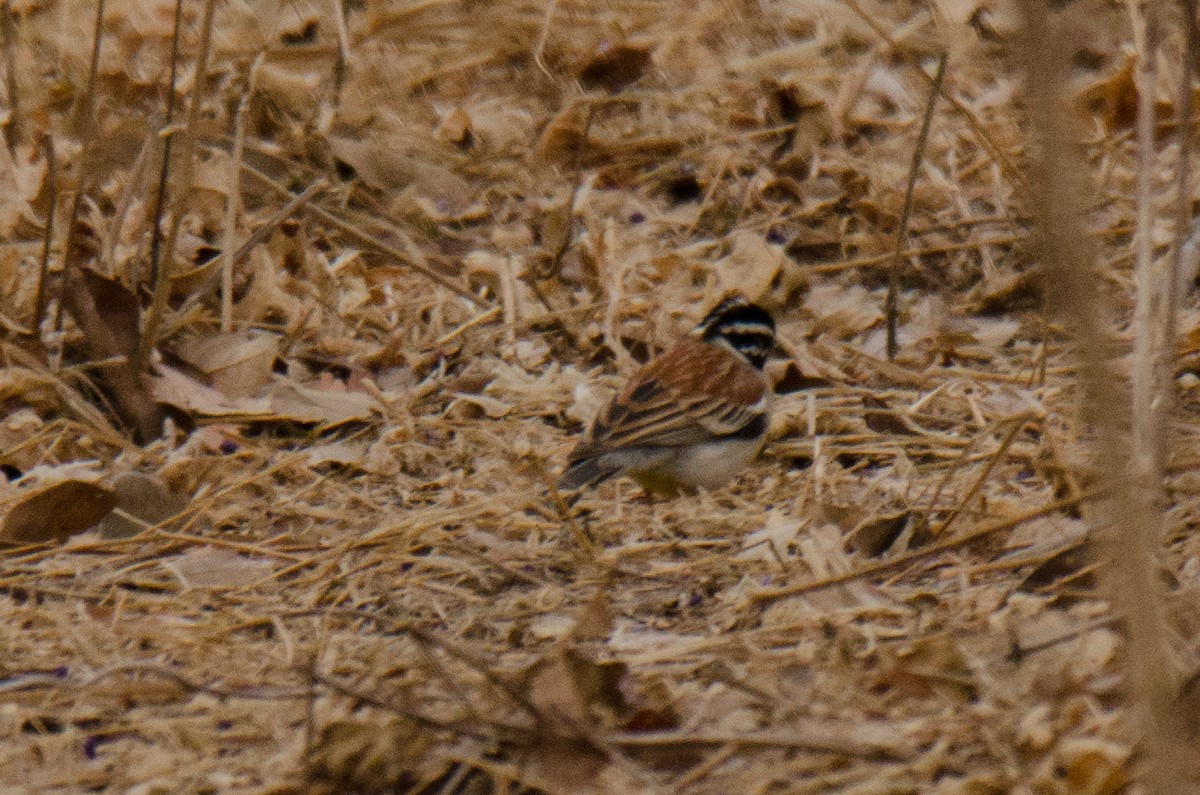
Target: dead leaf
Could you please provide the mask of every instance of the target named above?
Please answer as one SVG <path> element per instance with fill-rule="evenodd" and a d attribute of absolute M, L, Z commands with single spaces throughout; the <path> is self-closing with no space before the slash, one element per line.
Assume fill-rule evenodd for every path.
<path fill-rule="evenodd" d="M 882 323 L 883 315 L 879 298 L 861 286 L 844 287 L 833 283 L 814 285 L 806 297 L 805 304 L 815 317 L 809 331 L 809 336 L 814 337 L 822 333 L 828 333 L 839 339 L 846 339 Z"/>
<path fill-rule="evenodd" d="M 570 630 L 571 638 L 578 641 L 607 639 L 612 632 L 614 619 L 608 582 L 604 582 L 597 589 L 595 594 L 580 609 L 574 618 L 574 623 Z"/>
<path fill-rule="evenodd" d="M 804 522 L 783 511 L 773 510 L 768 513 L 764 527 L 751 533 L 743 540 L 742 549 L 734 556 L 738 559 L 749 560 L 759 560 L 770 563 L 774 563 L 794 557 L 796 552 L 795 541 Z"/>
<path fill-rule="evenodd" d="M 1128 783 L 1126 772 L 1127 763 L 1131 755 L 1131 748 L 1101 738 L 1087 737 L 1071 737 L 1060 742 L 1054 755 L 1054 765 L 1034 782 L 1034 787 L 1044 787 L 1052 781 L 1057 784 L 1050 791 L 1068 793 L 1075 795 L 1114 795 L 1125 790 Z"/>
<path fill-rule="evenodd" d="M 193 416 L 266 419 L 270 417 L 272 406 L 268 398 L 232 398 L 218 390 L 203 384 L 178 370 L 160 363 L 150 380 L 152 393 L 156 400 Z"/>
<path fill-rule="evenodd" d="M 278 335 L 256 330 L 246 330 L 193 339 L 182 344 L 177 352 L 184 359 L 209 377 L 213 387 L 227 396 L 235 398 L 256 396 L 273 378 L 273 366 L 279 350 L 280 339 Z"/>
<path fill-rule="evenodd" d="M 897 690 L 907 697 L 928 697 L 936 693 L 944 693 L 956 696 L 964 701 L 976 698 L 978 690 L 971 667 L 957 640 L 946 635 L 934 635 L 917 641 L 896 658 L 893 664 L 880 674 L 877 686 Z"/>
<path fill-rule="evenodd" d="M 874 516 L 862 522 L 847 535 L 845 542 L 847 549 L 871 557 L 879 556 L 893 547 L 907 529 L 914 528 L 913 537 L 907 547 L 912 548 L 920 545 L 913 542 L 919 534 L 926 542 L 929 538 L 928 521 L 924 516 L 910 509 L 896 512 Z"/>
<path fill-rule="evenodd" d="M 136 440 L 146 442 L 159 437 L 164 414 L 153 397 L 150 383 L 145 374 L 135 370 L 134 359 L 140 344 L 139 307 L 136 297 L 118 280 L 106 278 L 85 267 L 77 267 L 71 270 L 63 289 L 64 305 L 83 332 L 92 361 L 123 359 L 106 365 L 101 372 L 101 376 L 112 392 L 121 418 L 133 431 Z"/>
<path fill-rule="evenodd" d="M 920 429 L 901 411 L 894 410 L 884 399 L 868 394 L 863 396 L 862 401 L 864 408 L 864 422 L 869 429 L 881 434 L 904 435 L 920 435 Z"/>
<path fill-rule="evenodd" d="M 773 283 L 787 264 L 787 258 L 780 247 L 768 244 L 759 234 L 744 230 L 738 230 L 731 235 L 732 247 L 730 253 L 714 264 L 721 292 L 738 291 L 751 301 L 759 301 L 770 289 Z"/>
<path fill-rule="evenodd" d="M 629 708 L 618 686 L 627 674 L 626 665 L 616 662 L 598 663 L 570 646 L 563 647 L 534 664 L 526 673 L 530 702 L 536 707 L 541 723 L 538 740 L 532 751 L 531 769 L 535 780 L 550 786 L 552 792 L 592 792 L 600 773 L 607 765 L 607 756 L 585 738 L 597 726 L 610 727 L 616 723 L 618 715 L 628 715 Z"/>
<path fill-rule="evenodd" d="M 475 135 L 469 113 L 462 106 L 455 106 L 441 121 L 435 130 L 435 134 L 438 139 L 461 149 L 470 149 L 475 143 Z"/>
<path fill-rule="evenodd" d="M 24 496 L 7 514 L 0 529 L 0 543 L 17 544 L 37 544 L 55 541 L 61 542 L 71 536 L 88 530 L 97 524 L 118 502 L 114 491 L 86 481 L 72 479 L 62 481 Z"/>
<path fill-rule="evenodd" d="M 193 547 L 183 554 L 163 561 L 162 565 L 176 575 L 185 590 L 199 588 L 217 589 L 234 588 L 250 585 L 270 575 L 274 569 L 274 563 L 268 559 L 250 557 L 224 548 L 208 546 Z"/>
<path fill-rule="evenodd" d="M 294 118 L 310 118 L 315 111 L 319 94 L 319 77 L 314 73 L 292 69 L 274 63 L 266 64 L 258 71 L 256 89 L 279 104 L 282 110 Z"/>
<path fill-rule="evenodd" d="M 365 393 L 342 390 L 320 389 L 281 379 L 265 391 L 275 418 L 302 423 L 314 423 L 326 428 L 354 421 L 365 421 L 371 418 L 377 406 L 375 399 Z"/>
<path fill-rule="evenodd" d="M 1089 593 L 1095 586 L 1095 572 L 1100 566 L 1093 561 L 1086 541 L 1082 539 L 1064 548 L 1041 561 L 1020 583 L 1018 590 L 1025 592 L 1057 592 L 1070 589 Z"/>
<path fill-rule="evenodd" d="M 482 394 L 455 393 L 454 397 L 479 409 L 490 419 L 500 419 L 511 413 L 513 409 L 513 404 Z"/>
<path fill-rule="evenodd" d="M 35 224 L 40 224 L 30 204 L 40 193 L 46 170 L 46 160 L 36 158 L 32 146 L 21 144 L 11 151 L 5 146 L 0 154 L 0 238 L 11 239 L 11 235 L 20 221 L 25 220 Z"/>
<path fill-rule="evenodd" d="M 366 441 L 358 442 L 353 442 L 345 440 L 340 440 L 308 448 L 305 453 L 305 458 L 309 466 L 318 467 L 331 464 L 362 469 L 367 452 L 367 445 Z"/>
<path fill-rule="evenodd" d="M 43 429 L 45 423 L 33 409 L 23 408 L 11 413 L 0 422 L 0 462 L 21 472 L 26 471 L 36 465 L 42 456 L 36 446 L 24 444 Z"/>
<path fill-rule="evenodd" d="M 125 472 L 115 479 L 113 488 L 117 498 L 115 508 L 121 512 L 112 511 L 105 515 L 100 523 L 100 533 L 103 538 L 124 538 L 136 535 L 148 525 L 157 525 L 182 512 L 190 503 L 186 497 L 171 492 L 165 484 L 155 476 L 137 472 Z"/>
<path fill-rule="evenodd" d="M 526 673 L 530 701 L 538 710 L 539 716 L 555 731 L 570 735 L 578 734 L 582 728 L 612 722 L 615 717 L 626 713 L 629 707 L 619 687 L 621 682 L 628 672 L 626 664 L 619 662 L 597 662 L 571 645 L 561 648 L 535 663 Z"/>

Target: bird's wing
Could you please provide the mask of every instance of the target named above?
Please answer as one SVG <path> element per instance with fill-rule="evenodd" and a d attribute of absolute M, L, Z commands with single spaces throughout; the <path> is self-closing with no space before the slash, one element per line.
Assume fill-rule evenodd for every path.
<path fill-rule="evenodd" d="M 759 372 L 731 352 L 690 337 L 641 369 L 599 415 L 580 451 L 592 454 L 633 447 L 666 447 L 685 446 L 750 431 L 757 435 L 765 416 L 769 394 L 765 380 Z"/>

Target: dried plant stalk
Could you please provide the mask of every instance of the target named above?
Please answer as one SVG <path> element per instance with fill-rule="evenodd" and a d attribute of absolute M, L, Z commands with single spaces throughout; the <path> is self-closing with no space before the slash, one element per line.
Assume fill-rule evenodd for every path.
<path fill-rule="evenodd" d="M 170 293 L 170 281 L 174 266 L 175 248 L 184 210 L 181 200 L 173 210 L 170 228 L 166 238 L 161 262 L 152 259 L 152 264 L 157 263 L 153 277 L 153 296 L 151 304 L 144 317 L 141 345 L 137 354 L 137 367 L 143 368 L 157 341 L 158 332 Z M 196 127 L 208 72 L 208 63 L 211 51 L 213 20 L 215 12 L 215 0 L 206 0 L 201 27 L 201 38 L 192 97 L 189 106 L 186 125 L 182 133 L 182 171 L 178 179 L 180 188 L 175 195 L 184 198 L 188 197 L 193 176 L 193 159 L 195 151 Z"/>
<path fill-rule="evenodd" d="M 234 115 L 234 142 L 231 160 L 230 187 L 225 210 L 224 227 L 224 240 L 221 267 L 221 330 L 225 333 L 232 331 L 234 253 L 237 236 L 238 219 L 241 212 L 241 166 L 244 155 L 245 133 L 245 118 L 249 100 L 253 93 L 258 72 L 264 59 L 264 53 L 259 53 L 249 71 L 246 85 L 240 97 Z"/>
<path fill-rule="evenodd" d="M 1165 462 L 1164 445 L 1165 410 L 1169 402 L 1169 367 L 1163 367 L 1164 358 L 1169 358 L 1174 342 L 1165 335 L 1174 325 L 1165 317 L 1172 312 L 1170 260 L 1165 257 L 1155 263 L 1153 242 L 1155 147 L 1154 136 L 1157 71 L 1157 56 L 1162 37 L 1161 25 L 1156 3 L 1143 5 L 1141 30 L 1138 37 L 1139 63 L 1137 71 L 1138 97 L 1136 133 L 1138 146 L 1137 201 L 1137 228 L 1135 254 L 1136 303 L 1133 326 L 1134 353 L 1132 395 L 1132 462 L 1150 488 L 1155 490 L 1155 499 L 1162 497 L 1161 476 Z"/>
<path fill-rule="evenodd" d="M 99 66 L 103 34 L 103 23 L 105 12 L 105 0 L 97 0 L 93 29 L 93 44 L 89 69 L 87 90 L 82 99 L 78 112 L 78 125 L 84 146 L 81 154 L 75 193 L 69 213 L 65 240 L 63 246 L 63 277 L 61 283 L 64 287 L 69 283 L 70 270 L 74 265 L 75 239 L 79 226 L 77 222 L 82 208 L 82 196 L 87 192 L 95 127 L 95 113 L 96 77 Z M 53 323 L 56 330 L 61 329 L 64 309 L 61 291 Z"/>
<path fill-rule="evenodd" d="M 902 253 L 907 233 L 912 204 L 913 193 L 923 158 L 937 98 L 941 91 L 948 55 L 944 51 L 939 59 L 913 155 L 909 173 L 895 247 L 895 253 L 890 267 L 886 303 L 886 349 L 889 362 L 893 361 L 898 351 L 898 298 Z"/>
<path fill-rule="evenodd" d="M 1094 555 L 1101 563 L 1101 581 L 1114 612 L 1125 620 L 1127 643 L 1128 698 L 1145 756 L 1144 782 L 1150 793 L 1187 792 L 1196 768 L 1187 761 L 1192 751 L 1180 741 L 1179 718 L 1174 704 L 1175 674 L 1170 665 L 1159 585 L 1156 549 L 1162 518 L 1144 469 L 1128 465 L 1134 445 L 1126 418 L 1130 412 L 1130 394 L 1110 368 L 1107 315 L 1081 219 L 1083 207 L 1088 206 L 1085 179 L 1086 167 L 1077 148 L 1071 105 L 1061 88 L 1068 84 L 1068 52 L 1054 32 L 1065 21 L 1051 15 L 1042 0 L 1023 0 L 1024 22 L 1016 53 L 1026 71 L 1025 88 L 1032 142 L 1029 170 L 1033 216 L 1037 227 L 1035 249 L 1047 273 L 1048 305 L 1075 328 L 1083 417 L 1092 424 L 1091 454 L 1097 477 L 1097 496 L 1084 507 Z"/>

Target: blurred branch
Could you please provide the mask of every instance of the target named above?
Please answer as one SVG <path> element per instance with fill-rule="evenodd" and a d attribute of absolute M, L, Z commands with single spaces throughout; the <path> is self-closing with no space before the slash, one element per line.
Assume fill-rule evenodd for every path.
<path fill-rule="evenodd" d="M 1075 332 L 1082 420 L 1090 426 L 1089 441 L 1097 479 L 1095 498 L 1083 504 L 1095 560 L 1101 563 L 1100 580 L 1114 614 L 1126 617 L 1127 704 L 1146 763 L 1140 766 L 1147 792 L 1160 794 L 1189 791 L 1197 767 L 1189 758 L 1195 751 L 1182 743 L 1181 721 L 1174 704 L 1176 684 L 1168 650 L 1158 575 L 1157 546 L 1163 519 L 1144 473 L 1131 465 L 1133 446 L 1129 425 L 1130 399 L 1124 380 L 1110 368 L 1110 314 L 1101 299 L 1100 279 L 1094 268 L 1094 255 L 1083 230 L 1082 217 L 1090 187 L 1083 176 L 1089 172 L 1080 152 L 1072 100 L 1063 90 L 1069 84 L 1069 49 L 1062 44 L 1073 6 L 1052 14 L 1043 0 L 1022 0 L 1023 24 L 1013 53 L 1025 71 L 1024 87 L 1030 132 L 1028 179 L 1035 221 L 1034 250 L 1046 271 L 1047 303 Z"/>
<path fill-rule="evenodd" d="M 1169 401 L 1170 377 L 1164 382 L 1162 376 L 1171 370 L 1162 363 L 1170 358 L 1174 341 L 1165 334 L 1175 324 L 1166 318 L 1176 310 L 1170 299 L 1172 278 L 1168 268 L 1173 262 L 1167 258 L 1154 261 L 1153 225 L 1156 215 L 1154 181 L 1156 168 L 1155 117 L 1157 78 L 1157 56 L 1163 35 L 1156 2 L 1142 5 L 1141 26 L 1135 25 L 1135 41 L 1138 54 L 1136 135 L 1138 154 L 1136 189 L 1137 215 L 1134 274 L 1136 301 L 1133 324 L 1132 447 L 1133 465 L 1154 491 L 1154 500 L 1161 500 L 1166 412 Z"/>

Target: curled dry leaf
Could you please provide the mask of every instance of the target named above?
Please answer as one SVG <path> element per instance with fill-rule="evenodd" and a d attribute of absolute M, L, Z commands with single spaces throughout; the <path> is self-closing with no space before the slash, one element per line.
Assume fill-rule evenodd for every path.
<path fill-rule="evenodd" d="M 337 441 L 308 448 L 305 454 L 305 458 L 309 466 L 318 467 L 329 465 L 349 466 L 359 469 L 365 469 L 368 444 L 364 441 L 337 440 Z"/>
<path fill-rule="evenodd" d="M 90 482 L 71 479 L 59 482 L 26 495 L 9 510 L 0 527 L 0 543 L 15 544 L 35 544 L 66 540 L 70 536 L 86 531 L 95 526 L 118 502 L 114 491 Z"/>
<path fill-rule="evenodd" d="M 621 682 L 627 674 L 627 666 L 617 662 L 598 663 L 573 647 L 566 646 L 538 661 L 526 672 L 529 700 L 536 707 L 541 723 L 538 741 L 532 749 L 531 770 L 534 780 L 553 791 L 572 792 L 593 792 L 596 781 L 608 764 L 606 755 L 585 738 L 598 726 L 611 726 L 617 716 L 628 714 L 629 707 L 620 689 Z"/>
<path fill-rule="evenodd" d="M 1053 759 L 1033 782 L 1035 787 L 1050 792 L 1077 795 L 1113 795 L 1124 791 L 1129 782 L 1126 771 L 1126 764 L 1131 754 L 1131 748 L 1104 739 L 1089 737 L 1072 737 L 1064 740 L 1058 745 Z"/>
<path fill-rule="evenodd" d="M 906 531 L 912 530 L 908 547 L 916 547 L 929 540 L 929 530 L 927 518 L 918 512 L 909 510 L 895 512 L 874 516 L 859 523 L 847 536 L 845 542 L 847 549 L 871 557 L 879 556 L 891 549 Z"/>
<path fill-rule="evenodd" d="M 621 681 L 628 673 L 626 664 L 616 662 L 597 662 L 574 647 L 566 646 L 538 661 L 526 673 L 530 700 L 537 708 L 540 716 L 554 731 L 575 735 L 583 728 L 593 726 L 606 718 L 611 719 L 627 711 L 629 707 L 620 688 Z"/>

